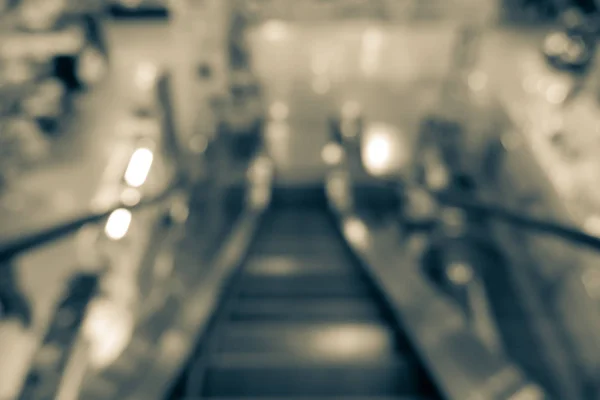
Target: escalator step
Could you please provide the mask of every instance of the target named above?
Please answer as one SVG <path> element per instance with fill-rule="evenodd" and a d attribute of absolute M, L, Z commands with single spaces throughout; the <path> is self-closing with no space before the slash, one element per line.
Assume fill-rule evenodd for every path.
<path fill-rule="evenodd" d="M 262 241 L 256 244 L 254 248 L 254 252 L 260 254 L 284 254 L 289 255 L 298 254 L 302 255 L 307 253 L 312 254 L 325 254 L 330 253 L 343 255 L 344 248 L 342 244 L 338 243 L 332 243 L 318 236 L 311 237 L 307 240 L 298 240 L 297 237 L 284 237 L 278 237 L 268 241 Z"/>
<path fill-rule="evenodd" d="M 273 301 L 279 301 L 279 298 L 291 298 L 295 299 L 314 298 L 324 299 L 339 298 L 351 298 L 366 299 L 371 297 L 371 292 L 370 288 L 362 286 L 356 287 L 345 285 L 330 285 L 332 286 L 322 285 L 313 287 L 304 285 L 298 286 L 290 285 L 262 287 L 244 287 L 240 293 L 240 298 L 244 300 L 249 299 L 265 299 L 269 298 Z"/>
<path fill-rule="evenodd" d="M 206 373 L 204 396 L 235 396 L 239 397 L 282 396 L 300 397 L 305 396 L 339 396 L 343 398 L 350 396 L 383 396 L 417 394 L 422 388 L 419 373 L 412 364 L 402 360 L 384 360 L 367 363 L 349 364 L 344 362 L 327 364 L 320 361 L 300 360 L 294 357 L 245 355 L 221 355 L 213 360 Z"/>
<path fill-rule="evenodd" d="M 336 236 L 332 235 L 331 223 L 326 219 L 316 219 L 310 213 L 300 212 L 295 215 L 291 214 L 274 220 L 267 220 L 260 229 L 259 234 L 269 234 L 276 231 L 276 235 L 271 235 L 273 239 L 274 237 L 292 238 L 298 238 L 299 236 L 303 239 L 313 237 L 321 237 L 329 243 L 336 244 Z"/>
<path fill-rule="evenodd" d="M 276 302 L 262 299 L 247 299 L 233 306 L 231 317 L 232 321 L 247 321 L 251 320 L 258 321 L 272 320 L 281 321 L 325 321 L 334 322 L 339 321 L 364 322 L 370 322 L 384 320 L 383 312 L 375 303 L 358 299 L 328 299 L 324 300 L 302 299 L 280 299 Z"/>
<path fill-rule="evenodd" d="M 306 359 L 327 362 L 339 361 L 354 362 L 376 361 L 393 358 L 397 358 L 397 354 L 406 349 L 400 349 L 396 335 L 389 325 L 361 323 L 318 323 L 304 324 L 300 323 L 262 322 L 231 323 L 221 326 L 218 350 L 222 353 L 238 353 L 251 354 L 274 353 L 284 353 L 289 356 L 293 356 L 295 360 Z"/>
<path fill-rule="evenodd" d="M 369 294 L 371 289 L 365 281 L 351 276 L 334 276 L 307 276 L 292 278 L 288 277 L 260 278 L 244 277 L 240 280 L 241 290 L 239 295 L 243 297 L 278 296 L 359 296 Z"/>
<path fill-rule="evenodd" d="M 288 276 L 292 277 L 310 275 L 308 276 L 323 275 L 356 275 L 360 274 L 357 268 L 353 268 L 340 261 L 336 255 L 331 254 L 330 257 L 321 255 L 317 258 L 312 255 L 308 254 L 303 257 L 296 256 L 292 257 L 282 255 L 278 256 L 272 255 L 258 255 L 251 258 L 248 262 L 244 270 L 244 274 L 268 277 L 273 276 Z"/>

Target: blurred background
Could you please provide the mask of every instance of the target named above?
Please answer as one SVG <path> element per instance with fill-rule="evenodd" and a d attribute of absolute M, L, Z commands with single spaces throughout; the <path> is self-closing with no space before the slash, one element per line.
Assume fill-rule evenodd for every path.
<path fill-rule="evenodd" d="M 593 0 L 0 0 L 0 399 L 190 399 L 194 398 L 495 399 L 600 399 L 600 316 L 597 312 L 600 276 L 600 83 L 596 55 L 600 3 Z"/>

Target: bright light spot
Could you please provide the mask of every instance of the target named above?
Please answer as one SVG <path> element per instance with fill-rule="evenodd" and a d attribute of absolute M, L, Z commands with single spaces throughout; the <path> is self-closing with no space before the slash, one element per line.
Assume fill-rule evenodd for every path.
<path fill-rule="evenodd" d="M 374 175 L 380 175 L 386 172 L 389 168 L 392 160 L 393 150 L 392 148 L 394 131 L 392 127 L 384 124 L 373 124 L 368 127 L 364 137 L 366 141 L 363 151 L 362 150 L 364 165 L 368 172 Z"/>
<path fill-rule="evenodd" d="M 121 200 L 124 205 L 131 207 L 137 205 L 141 200 L 141 195 L 140 191 L 134 188 L 125 188 L 121 194 Z"/>
<path fill-rule="evenodd" d="M 330 166 L 339 165 L 343 159 L 344 155 L 344 151 L 340 145 L 336 143 L 329 143 L 324 146 L 322 153 L 322 158 L 325 163 Z"/>
<path fill-rule="evenodd" d="M 552 56 L 556 56 L 560 54 L 566 50 L 568 46 L 568 42 L 566 37 L 564 33 L 559 32 L 555 32 L 548 36 L 545 41 L 544 48 L 547 54 Z"/>
<path fill-rule="evenodd" d="M 546 89 L 546 100 L 553 104 L 559 104 L 563 102 L 566 98 L 568 94 L 568 88 L 564 84 L 555 83 L 551 85 Z"/>
<path fill-rule="evenodd" d="M 289 109 L 287 105 L 285 103 L 278 101 L 279 102 L 275 102 L 270 106 L 269 111 L 269 113 L 272 119 L 279 121 L 284 120 L 288 117 L 289 113 Z"/>
<path fill-rule="evenodd" d="M 159 73 L 159 69 L 157 65 L 151 62 L 141 62 L 137 67 L 134 78 L 135 85 L 140 89 L 144 91 L 151 90 L 154 86 L 158 78 Z"/>
<path fill-rule="evenodd" d="M 107 66 L 105 57 L 100 51 L 94 48 L 86 48 L 78 59 L 77 74 L 80 79 L 88 85 L 92 85 L 100 81 L 107 71 Z"/>
<path fill-rule="evenodd" d="M 123 306 L 107 300 L 101 300 L 92 304 L 86 317 L 86 321 L 84 325 L 84 333 L 90 342 L 90 361 L 93 367 L 98 368 L 103 368 L 115 361 L 131 341 L 134 326 L 132 316 Z"/>
<path fill-rule="evenodd" d="M 312 82 L 312 88 L 315 93 L 322 95 L 326 94 L 330 89 L 331 88 L 331 84 L 328 78 L 324 76 L 319 76 L 315 78 L 314 78 Z"/>
<path fill-rule="evenodd" d="M 360 59 L 360 65 L 361 69 L 365 75 L 370 76 L 376 73 L 379 66 L 381 47 L 383 43 L 383 34 L 379 29 L 371 28 L 364 32 L 362 39 L 362 49 Z"/>
<path fill-rule="evenodd" d="M 477 71 L 470 74 L 468 80 L 468 84 L 471 90 L 474 91 L 479 91 L 483 90 L 486 86 L 488 81 L 488 77 L 485 73 L 480 71 Z"/>
<path fill-rule="evenodd" d="M 349 210 L 352 205 L 352 199 L 349 192 L 349 186 L 348 173 L 345 171 L 336 171 L 328 177 L 326 184 L 326 188 L 328 195 L 337 209 L 339 211 L 344 212 Z"/>
<path fill-rule="evenodd" d="M 284 40 L 288 37 L 290 32 L 288 26 L 284 22 L 272 20 L 264 24 L 262 28 L 262 33 L 267 41 L 275 42 Z"/>
<path fill-rule="evenodd" d="M 371 326 L 367 326 L 359 324 L 349 324 L 338 328 L 329 328 L 315 331 L 314 337 L 310 337 L 314 351 L 319 354 L 326 354 L 337 359 L 344 359 L 348 357 L 371 357 L 375 354 L 380 354 L 388 350 L 385 345 L 388 341 L 386 332 Z"/>
<path fill-rule="evenodd" d="M 256 158 L 250 167 L 248 173 L 251 181 L 257 183 L 265 183 L 269 182 L 272 176 L 272 164 L 270 159 L 264 155 L 260 157 Z"/>
<path fill-rule="evenodd" d="M 252 274 L 266 275 L 271 276 L 271 275 L 280 276 L 291 275 L 299 271 L 300 267 L 293 259 L 285 257 L 279 257 L 275 256 L 262 260 L 261 258 L 260 263 L 252 264 L 251 271 Z"/>
<path fill-rule="evenodd" d="M 153 152 L 147 148 L 139 148 L 133 153 L 125 173 L 124 178 L 128 185 L 136 188 L 142 186 L 145 182 L 147 178 L 153 162 Z"/>
<path fill-rule="evenodd" d="M 113 211 L 109 217 L 105 227 L 105 232 L 108 237 L 113 240 L 119 240 L 125 237 L 129 229 L 132 219 L 132 215 L 130 211 L 126 209 L 118 209 Z"/>
<path fill-rule="evenodd" d="M 584 229 L 589 233 L 593 235 L 598 236 L 600 237 L 600 215 L 594 215 L 587 218 L 584 223 Z"/>
<path fill-rule="evenodd" d="M 383 170 L 389 161 L 391 154 L 389 141 L 382 137 L 374 137 L 369 140 L 366 149 L 366 163 L 369 169 L 377 173 Z"/>
<path fill-rule="evenodd" d="M 427 182 L 430 189 L 437 190 L 442 190 L 446 188 L 449 183 L 449 175 L 447 170 L 441 165 L 433 166 L 428 172 L 427 177 Z"/>
<path fill-rule="evenodd" d="M 355 245 L 360 247 L 364 247 L 368 245 L 369 236 L 367 228 L 361 220 L 354 218 L 350 218 L 344 222 L 343 230 L 345 234 L 351 243 Z"/>
<path fill-rule="evenodd" d="M 447 273 L 449 280 L 455 284 L 460 285 L 464 285 L 470 282 L 473 278 L 473 272 L 472 268 L 468 265 L 463 263 L 452 263 L 449 267 Z"/>

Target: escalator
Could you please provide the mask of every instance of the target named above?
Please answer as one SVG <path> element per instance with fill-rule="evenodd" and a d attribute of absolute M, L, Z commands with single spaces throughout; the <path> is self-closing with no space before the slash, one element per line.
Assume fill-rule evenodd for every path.
<path fill-rule="evenodd" d="M 376 288 L 361 269 L 337 231 L 333 217 L 328 212 L 324 192 L 316 191 L 275 192 L 271 206 L 264 215 L 244 263 L 233 276 L 217 311 L 172 398 L 259 399 L 341 398 L 356 399 L 434 399 L 439 397 L 398 325 L 391 316 Z"/>

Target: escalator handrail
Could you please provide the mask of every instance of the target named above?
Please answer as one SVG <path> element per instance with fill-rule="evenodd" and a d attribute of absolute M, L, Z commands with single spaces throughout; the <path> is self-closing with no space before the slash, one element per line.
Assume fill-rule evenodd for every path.
<path fill-rule="evenodd" d="M 44 228 L 34 232 L 4 243 L 0 243 L 0 260 L 5 260 L 16 256 L 22 253 L 45 245 L 49 243 L 67 236 L 77 231 L 86 225 L 99 222 L 106 218 L 117 209 L 136 210 L 153 206 L 164 202 L 179 190 L 186 190 L 185 180 L 179 177 L 165 189 L 156 195 L 151 196 L 143 199 L 134 205 L 129 205 L 121 202 L 103 211 L 88 214 L 74 218 L 68 221 Z"/>

